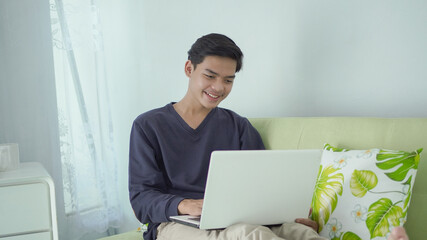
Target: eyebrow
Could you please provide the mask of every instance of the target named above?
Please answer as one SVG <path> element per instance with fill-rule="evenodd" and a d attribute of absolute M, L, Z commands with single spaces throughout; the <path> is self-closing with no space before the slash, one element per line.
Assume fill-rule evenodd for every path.
<path fill-rule="evenodd" d="M 213 74 L 217 76 L 219 76 L 219 74 L 209 69 L 204 69 L 207 71 L 212 74 Z M 232 76 L 225 76 L 225 78 L 235 78 L 235 75 L 230 75 Z"/>

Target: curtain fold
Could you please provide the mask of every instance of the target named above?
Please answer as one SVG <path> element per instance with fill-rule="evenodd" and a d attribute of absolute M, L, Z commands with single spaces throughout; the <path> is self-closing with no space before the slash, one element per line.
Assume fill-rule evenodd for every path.
<path fill-rule="evenodd" d="M 78 239 L 84 235 L 95 231 L 100 233 L 119 226 L 122 216 L 118 193 L 118 169 L 114 146 L 113 127 L 109 102 L 107 78 L 105 68 L 102 32 L 98 9 L 94 0 L 51 0 L 51 14 L 53 45 L 58 106 L 58 112 L 65 209 L 68 226 L 69 236 L 73 239 Z"/>

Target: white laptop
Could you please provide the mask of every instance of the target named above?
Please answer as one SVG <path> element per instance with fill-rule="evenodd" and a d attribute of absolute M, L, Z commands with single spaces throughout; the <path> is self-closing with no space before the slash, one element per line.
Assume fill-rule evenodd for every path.
<path fill-rule="evenodd" d="M 246 223 L 260 225 L 274 225 L 286 222 L 293 222 L 297 218 L 304 218 L 308 217 L 311 202 L 314 188 L 320 164 L 322 150 L 250 150 L 246 151 L 216 151 L 212 152 L 205 193 L 203 207 L 201 216 L 182 215 L 169 217 L 173 221 L 202 229 L 222 229 L 237 223 Z"/>

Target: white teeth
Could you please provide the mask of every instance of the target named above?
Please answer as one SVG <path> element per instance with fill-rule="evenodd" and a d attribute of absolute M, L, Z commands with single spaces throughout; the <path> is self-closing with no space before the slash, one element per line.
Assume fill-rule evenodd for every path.
<path fill-rule="evenodd" d="M 220 96 L 213 95 L 209 93 L 207 93 L 210 97 L 214 98 L 218 98 Z"/>

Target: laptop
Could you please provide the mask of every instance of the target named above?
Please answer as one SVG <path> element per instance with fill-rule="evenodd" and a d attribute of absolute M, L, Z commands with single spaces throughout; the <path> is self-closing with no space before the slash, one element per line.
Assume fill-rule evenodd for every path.
<path fill-rule="evenodd" d="M 170 217 L 171 221 L 202 229 L 222 229 L 237 223 L 244 223 L 260 225 L 275 225 L 293 221 L 297 218 L 307 218 L 309 211 L 319 167 L 322 150 L 257 150 L 213 151 L 211 157 L 201 216 L 195 216 L 183 215 Z"/>

